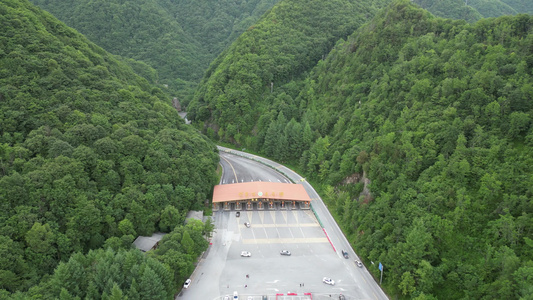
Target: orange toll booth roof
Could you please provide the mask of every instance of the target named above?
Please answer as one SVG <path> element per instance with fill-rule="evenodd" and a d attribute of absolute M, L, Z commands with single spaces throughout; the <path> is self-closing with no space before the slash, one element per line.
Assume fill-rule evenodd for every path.
<path fill-rule="evenodd" d="M 245 183 L 241 183 L 218 185 L 214 186 L 213 203 L 219 203 L 224 202 L 259 198 L 260 199 L 274 199 L 292 201 L 311 201 L 310 198 L 302 184 L 275 183 L 273 182 L 249 182 Z"/>

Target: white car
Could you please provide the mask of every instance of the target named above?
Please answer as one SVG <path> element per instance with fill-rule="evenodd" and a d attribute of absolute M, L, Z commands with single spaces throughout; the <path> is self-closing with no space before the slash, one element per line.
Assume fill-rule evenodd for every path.
<path fill-rule="evenodd" d="M 291 256 L 291 255 L 290 251 L 286 250 L 281 250 L 280 253 L 282 255 Z"/>
<path fill-rule="evenodd" d="M 362 262 L 358 261 L 360 260 L 355 260 L 355 264 L 360 268 L 364 267 L 363 266 Z"/>
<path fill-rule="evenodd" d="M 229 295 L 226 295 L 224 298 L 224 300 L 229 300 L 230 299 Z"/>
<path fill-rule="evenodd" d="M 251 257 L 251 253 L 248 251 L 242 251 L 241 254 L 242 257 Z"/>
<path fill-rule="evenodd" d="M 250 228 L 251 224 L 249 222 L 245 222 L 244 225 L 248 228 Z"/>
<path fill-rule="evenodd" d="M 190 285 L 192 281 L 190 280 L 192 279 L 187 279 L 184 284 L 183 286 L 186 290 Z"/>
<path fill-rule="evenodd" d="M 323 280 L 323 282 L 329 285 L 333 285 L 335 284 L 334 280 L 330 279 L 332 278 L 324 277 Z"/>

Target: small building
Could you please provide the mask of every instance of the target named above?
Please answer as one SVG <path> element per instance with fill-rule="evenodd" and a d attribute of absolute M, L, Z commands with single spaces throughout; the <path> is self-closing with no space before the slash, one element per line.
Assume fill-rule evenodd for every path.
<path fill-rule="evenodd" d="M 166 233 L 154 233 L 152 236 L 148 237 L 144 236 L 140 236 L 136 238 L 136 239 L 133 243 L 137 249 L 142 250 L 140 251 L 146 252 L 156 248 L 159 244 L 160 241 Z"/>

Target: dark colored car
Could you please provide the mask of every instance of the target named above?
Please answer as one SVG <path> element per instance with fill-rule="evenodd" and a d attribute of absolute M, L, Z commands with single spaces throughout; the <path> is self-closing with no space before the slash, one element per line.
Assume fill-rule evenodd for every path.
<path fill-rule="evenodd" d="M 342 254 L 345 259 L 348 259 L 349 257 L 347 252 L 343 250 L 342 249 Z"/>
<path fill-rule="evenodd" d="M 240 213 L 238 210 L 236 213 L 236 217 L 240 217 Z"/>

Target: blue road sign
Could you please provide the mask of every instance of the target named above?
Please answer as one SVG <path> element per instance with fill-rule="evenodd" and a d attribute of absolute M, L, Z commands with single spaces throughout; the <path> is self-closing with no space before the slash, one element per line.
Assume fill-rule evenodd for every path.
<path fill-rule="evenodd" d="M 380 261 L 379 266 L 379 270 L 382 271 L 383 271 L 383 266 Z"/>

